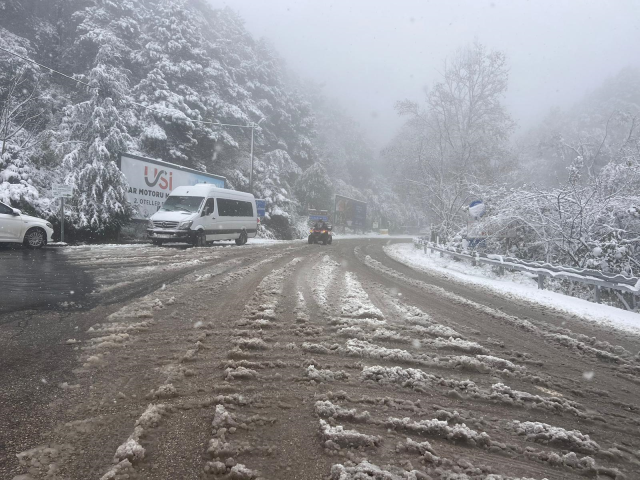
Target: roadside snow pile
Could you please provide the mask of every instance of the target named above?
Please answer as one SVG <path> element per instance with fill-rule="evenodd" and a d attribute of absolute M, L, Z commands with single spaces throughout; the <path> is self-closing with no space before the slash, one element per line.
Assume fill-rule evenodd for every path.
<path fill-rule="evenodd" d="M 302 292 L 298 290 L 297 296 L 296 306 L 294 310 L 294 315 L 295 313 L 297 323 L 307 323 L 310 319 L 307 306 L 306 301 Z"/>
<path fill-rule="evenodd" d="M 347 341 L 344 351 L 348 356 L 356 356 L 368 358 L 377 358 L 386 360 L 397 361 L 414 362 L 415 360 L 412 354 L 405 350 L 399 349 L 393 349 L 380 346 L 364 341 L 356 339 L 351 339 Z"/>
<path fill-rule="evenodd" d="M 217 264 L 213 266 L 206 269 L 206 273 L 198 274 L 194 274 L 194 278 L 195 282 L 200 282 L 208 280 L 221 274 L 233 268 L 241 265 L 243 259 L 232 259 Z"/>
<path fill-rule="evenodd" d="M 412 339 L 387 328 L 377 328 L 374 332 L 367 336 L 372 339 L 379 340 L 394 341 L 404 343 L 412 343 Z"/>
<path fill-rule="evenodd" d="M 348 271 L 345 275 L 345 292 L 341 299 L 342 308 L 341 309 L 341 316 L 349 318 L 363 318 L 384 319 L 382 312 L 370 302 L 369 297 L 362 287 L 355 274 Z"/>
<path fill-rule="evenodd" d="M 345 409 L 327 400 L 325 401 L 317 401 L 315 404 L 316 415 L 327 418 L 332 418 L 336 420 L 340 419 L 365 423 L 371 421 L 371 417 L 368 411 L 366 411 L 359 413 L 354 409 Z"/>
<path fill-rule="evenodd" d="M 592 418 L 584 411 L 584 407 L 578 403 L 557 397 L 543 397 L 526 392 L 514 390 L 500 382 L 491 386 L 491 392 L 488 396 L 489 399 L 498 400 L 505 403 L 517 406 L 524 406 L 544 409 L 552 411 L 562 411 L 573 414 L 581 418 Z"/>
<path fill-rule="evenodd" d="M 427 326 L 419 325 L 415 325 L 412 327 L 412 331 L 419 334 L 423 335 L 427 335 L 435 337 L 462 338 L 464 337 L 456 331 L 449 327 L 437 324 Z"/>
<path fill-rule="evenodd" d="M 579 340 L 565 334 L 547 331 L 553 327 L 545 326 L 546 330 L 528 321 L 505 313 L 495 309 L 466 299 L 456 294 L 439 287 L 407 277 L 401 273 L 387 267 L 367 255 L 363 261 L 372 268 L 390 276 L 400 279 L 425 291 L 448 299 L 457 304 L 467 306 L 492 317 L 506 322 L 523 330 L 537 335 L 556 344 L 588 354 L 602 360 L 621 363 L 626 361 L 618 355 L 622 354 L 631 361 L 630 353 L 623 349 L 611 345 L 605 342 L 597 343 L 602 348 L 596 348 L 584 342 L 581 335 L 577 335 Z M 592 342 L 596 340 L 589 337 L 584 337 Z M 626 312 L 620 310 L 621 314 Z M 567 329 L 562 331 L 569 332 Z"/>
<path fill-rule="evenodd" d="M 237 427 L 238 423 L 226 409 L 223 404 L 218 404 L 215 409 L 214 418 L 212 421 L 212 426 L 214 431 L 220 429 L 220 428 Z"/>
<path fill-rule="evenodd" d="M 453 356 L 437 358 L 437 366 L 458 369 L 474 371 L 481 373 L 488 373 L 493 371 L 502 372 L 525 372 L 525 367 L 518 366 L 509 361 L 495 357 L 483 355 L 478 355 L 474 357 L 464 356 Z"/>
<path fill-rule="evenodd" d="M 260 477 L 259 472 L 250 469 L 242 464 L 236 463 L 233 457 L 244 452 L 250 452 L 251 448 L 247 445 L 237 444 L 226 440 L 226 434 L 235 432 L 236 428 L 241 427 L 241 422 L 237 421 L 227 410 L 223 404 L 216 404 L 212 425 L 213 433 L 218 437 L 210 439 L 207 452 L 211 455 L 213 461 L 207 462 L 204 468 L 205 473 L 216 475 L 229 475 L 224 477 L 233 480 L 253 480 Z M 242 397 L 221 397 L 220 400 L 228 400 L 229 403 L 234 403 L 242 405 L 247 403 Z M 244 420 L 245 425 L 254 421 L 259 424 L 267 420 L 262 417 L 257 416 Z"/>
<path fill-rule="evenodd" d="M 328 311 L 330 308 L 327 296 L 329 287 L 334 281 L 336 268 L 340 266 L 337 262 L 334 261 L 326 254 L 319 263 L 313 267 L 315 282 L 315 286 L 312 291 L 317 304 L 323 310 Z"/>
<path fill-rule="evenodd" d="M 254 480 L 259 478 L 260 476 L 259 472 L 250 469 L 243 464 L 234 464 L 233 466 L 229 465 L 236 461 L 229 461 L 233 457 L 228 457 L 228 462 L 224 463 L 220 461 L 207 462 L 204 468 L 205 472 L 214 475 L 228 475 L 224 477 L 233 480 Z"/>
<path fill-rule="evenodd" d="M 404 452 L 417 453 L 423 457 L 423 461 L 425 461 L 430 464 L 440 464 L 441 460 L 437 455 L 428 441 L 421 442 L 417 442 L 408 437 L 407 436 L 405 444 L 399 443 L 395 449 L 400 452 Z"/>
<path fill-rule="evenodd" d="M 421 472 L 414 470 L 407 472 L 399 468 L 394 469 L 395 473 L 383 469 L 365 460 L 354 466 L 347 466 L 340 464 L 336 464 L 332 466 L 330 480 L 421 480 L 429 478 Z M 458 478 L 461 480 L 467 480 L 460 477 Z M 448 477 L 453 480 L 454 477 Z"/>
<path fill-rule="evenodd" d="M 241 366 L 236 368 L 227 368 L 225 371 L 225 375 L 224 380 L 246 379 L 252 379 L 257 378 L 258 374 L 255 370 L 246 368 Z"/>
<path fill-rule="evenodd" d="M 319 344 L 308 342 L 304 342 L 301 346 L 302 350 L 306 352 L 320 354 L 324 354 L 337 353 L 341 349 L 340 345 L 336 344 L 329 345 Z"/>
<path fill-rule="evenodd" d="M 480 267 L 472 267 L 468 264 L 457 262 L 446 256 L 442 258 L 436 256 L 424 255 L 421 250 L 414 249 L 414 245 L 400 244 L 384 247 L 384 252 L 390 257 L 414 269 L 428 271 L 464 284 L 471 284 L 481 288 L 497 292 L 508 297 L 521 299 L 567 312 L 596 323 L 604 323 L 637 335 L 640 331 L 640 316 L 636 313 L 601 304 L 597 304 L 581 299 L 546 290 L 539 290 L 536 283 L 530 278 L 518 273 L 509 273 L 499 278 L 492 277 L 490 271 Z M 458 271 L 463 267 L 464 271 Z"/>
<path fill-rule="evenodd" d="M 53 445 L 49 446 L 39 446 L 20 453 L 16 455 L 21 466 L 27 468 L 31 475 L 22 475 L 14 477 L 14 479 L 29 480 L 35 480 L 34 474 L 38 478 L 55 479 L 59 478 L 59 466 L 66 458 L 75 453 L 70 445 Z"/>
<path fill-rule="evenodd" d="M 401 320 L 409 324 L 414 325 L 413 330 L 417 332 L 437 337 L 447 337 L 462 338 L 464 337 L 453 329 L 437 323 L 433 320 L 431 316 L 414 306 L 404 304 L 396 299 L 392 299 L 391 304 L 399 315 Z"/>
<path fill-rule="evenodd" d="M 326 382 L 340 380 L 348 380 L 349 376 L 348 374 L 341 370 L 335 372 L 327 369 L 318 369 L 313 365 L 308 365 L 306 372 L 306 376 L 311 380 L 318 382 Z"/>
<path fill-rule="evenodd" d="M 277 320 L 276 309 L 283 293 L 284 282 L 286 277 L 291 274 L 296 265 L 302 260 L 298 257 L 287 263 L 284 267 L 276 269 L 262 279 L 256 288 L 254 293 L 251 299 L 245 308 L 243 318 L 236 324 L 239 326 L 251 326 L 258 329 L 271 328 L 276 326 L 275 321 Z M 240 349 L 257 350 L 270 348 L 262 340 L 256 339 L 235 339 L 236 347 Z"/>
<path fill-rule="evenodd" d="M 129 333 L 115 333 L 105 336 L 92 338 L 87 341 L 87 346 L 82 349 L 98 349 L 118 347 L 122 346 L 129 341 L 130 337 Z"/>
<path fill-rule="evenodd" d="M 118 447 L 115 454 L 115 459 L 119 462 L 126 459 L 131 462 L 135 462 L 144 459 L 145 450 L 138 442 L 135 438 L 129 438 L 126 442 Z"/>
<path fill-rule="evenodd" d="M 168 413 L 168 407 L 163 404 L 150 404 L 136 422 L 134 430 L 127 440 L 117 448 L 114 457 L 114 461 L 115 465 L 106 473 L 101 478 L 101 480 L 112 480 L 118 477 L 124 471 L 131 470 L 133 465 L 144 458 L 145 454 L 145 450 L 139 443 L 140 438 L 143 437 L 148 429 L 158 427 L 162 417 Z"/>
<path fill-rule="evenodd" d="M 173 384 L 169 383 L 168 384 L 162 385 L 156 390 L 151 392 L 150 397 L 155 398 L 172 398 L 178 396 L 177 390 Z"/>
<path fill-rule="evenodd" d="M 121 333 L 137 332 L 149 329 L 154 323 L 152 320 L 145 321 L 134 323 L 113 322 L 100 324 L 100 323 L 94 325 L 87 330 L 88 333 L 114 334 Z"/>
<path fill-rule="evenodd" d="M 462 351 L 470 353 L 480 353 L 484 354 L 489 353 L 487 349 L 478 343 L 451 337 L 449 338 L 438 338 L 424 342 L 424 344 L 431 345 L 439 349 L 449 349 Z"/>
<path fill-rule="evenodd" d="M 445 421 L 434 419 L 414 421 L 407 417 L 401 419 L 390 417 L 385 421 L 385 426 L 390 429 L 406 431 L 421 435 L 440 437 L 452 442 L 457 442 L 462 441 L 472 446 L 485 447 L 490 447 L 492 443 L 489 435 L 485 432 L 478 432 L 467 427 L 464 423 L 451 426 Z"/>
<path fill-rule="evenodd" d="M 603 360 L 619 363 L 625 363 L 625 359 L 618 355 L 610 352 L 612 345 L 605 343 L 599 343 L 606 349 L 595 348 L 581 341 L 564 334 L 546 332 L 542 332 L 541 335 L 545 338 L 559 344 L 593 356 Z M 632 357 L 631 353 L 621 347 L 618 347 L 614 350 L 628 358 Z M 582 336 L 588 338 L 590 337 Z"/>
<path fill-rule="evenodd" d="M 456 390 L 465 393 L 478 393 L 480 391 L 474 382 L 467 380 L 462 381 L 451 379 L 447 379 L 423 372 L 422 370 L 410 368 L 394 367 L 371 366 L 369 367 L 364 367 L 361 374 L 361 378 L 364 382 L 368 380 L 383 384 L 396 384 L 405 388 L 409 388 L 419 392 L 428 392 L 435 386 L 439 386 Z"/>
<path fill-rule="evenodd" d="M 234 343 L 237 347 L 241 349 L 252 350 L 268 350 L 270 347 L 262 339 L 253 337 L 255 338 L 240 338 L 234 339 Z"/>
<path fill-rule="evenodd" d="M 600 452 L 600 446 L 587 435 L 582 434 L 578 429 L 569 431 L 559 427 L 555 427 L 544 423 L 534 422 L 524 422 L 514 421 L 513 426 L 517 434 L 525 436 L 527 440 L 535 442 L 578 451 L 579 452 L 589 454 L 594 454 Z"/>
<path fill-rule="evenodd" d="M 496 369 L 512 371 L 525 371 L 527 367 L 519 366 L 508 360 L 493 356 L 487 355 L 476 355 L 476 359 Z"/>
<path fill-rule="evenodd" d="M 378 436 L 365 434 L 359 432 L 355 430 L 347 430 L 343 427 L 338 425 L 334 427 L 323 420 L 319 419 L 320 425 L 321 435 L 324 441 L 325 448 L 332 450 L 340 450 L 340 448 L 376 447 L 382 444 L 382 438 Z"/>

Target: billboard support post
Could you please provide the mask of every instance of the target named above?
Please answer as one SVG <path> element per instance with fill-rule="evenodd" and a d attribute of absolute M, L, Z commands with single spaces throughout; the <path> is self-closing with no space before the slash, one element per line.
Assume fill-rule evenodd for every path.
<path fill-rule="evenodd" d="M 60 241 L 64 243 L 64 224 L 65 216 L 64 212 L 65 202 L 65 198 L 72 198 L 73 192 L 73 186 L 61 184 L 53 184 L 52 187 L 52 193 L 54 197 L 59 197 L 61 202 L 60 209 L 61 238 Z"/>

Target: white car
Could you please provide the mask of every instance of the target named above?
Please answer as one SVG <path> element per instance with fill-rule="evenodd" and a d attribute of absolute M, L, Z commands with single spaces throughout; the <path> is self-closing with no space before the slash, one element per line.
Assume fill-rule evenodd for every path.
<path fill-rule="evenodd" d="M 21 243 L 30 248 L 40 248 L 52 240 L 53 231 L 53 226 L 45 220 L 35 217 L 22 214 L 20 210 L 11 207 L 1 202 L 0 203 L 0 243 Z"/>
<path fill-rule="evenodd" d="M 156 246 L 166 242 L 186 242 L 198 246 L 203 246 L 208 242 L 219 240 L 235 240 L 237 245 L 244 245 L 248 239 L 256 236 L 259 220 L 254 196 L 251 194 L 215 187 L 208 184 L 197 184 L 193 186 L 179 186 L 172 191 L 161 208 L 150 217 L 147 229 L 148 237 Z"/>

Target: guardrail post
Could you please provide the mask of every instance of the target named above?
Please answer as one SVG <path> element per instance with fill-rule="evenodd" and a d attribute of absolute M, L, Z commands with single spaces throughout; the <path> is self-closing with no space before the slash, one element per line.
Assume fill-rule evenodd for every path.
<path fill-rule="evenodd" d="M 475 254 L 473 255 L 472 256 L 472 266 L 477 266 L 477 258 Z"/>
<path fill-rule="evenodd" d="M 425 243 L 423 244 L 424 250 L 424 254 L 427 254 L 427 244 Z"/>
<path fill-rule="evenodd" d="M 631 311 L 635 311 L 636 305 L 635 296 L 633 292 L 631 292 L 630 297 L 629 308 L 630 306 Z"/>
<path fill-rule="evenodd" d="M 595 285 L 594 287 L 595 295 L 595 299 L 596 303 L 601 303 L 601 290 L 600 286 Z"/>
<path fill-rule="evenodd" d="M 545 276 L 543 274 L 539 273 L 537 279 L 538 285 L 538 289 L 544 290 L 544 278 Z"/>
<path fill-rule="evenodd" d="M 499 276 L 503 276 L 504 274 L 504 266 L 500 265 L 498 268 L 498 274 Z"/>

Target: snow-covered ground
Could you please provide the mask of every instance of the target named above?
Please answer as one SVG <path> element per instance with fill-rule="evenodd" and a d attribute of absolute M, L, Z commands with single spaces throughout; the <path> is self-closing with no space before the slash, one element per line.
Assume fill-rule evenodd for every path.
<path fill-rule="evenodd" d="M 141 243 L 100 244 L 83 244 L 71 246 L 67 244 L 49 244 L 49 246 L 66 246 L 72 249 L 84 249 L 88 248 L 95 249 L 107 249 L 130 248 L 139 248 L 146 247 L 150 249 L 164 248 L 155 246 L 150 243 L 139 242 Z M 278 240 L 262 238 L 249 238 L 247 244 L 248 245 L 269 245 L 289 243 L 295 242 L 297 240 Z M 235 246 L 235 240 L 220 240 L 211 244 L 211 246 Z M 185 243 L 174 243 L 168 242 L 163 246 L 189 246 Z"/>
<path fill-rule="evenodd" d="M 369 232 L 364 234 L 354 234 L 352 233 L 342 234 L 334 232 L 334 239 L 360 239 L 365 238 L 388 239 L 413 239 L 414 237 L 410 235 L 406 235 L 400 234 L 397 235 L 381 234 L 373 232 Z"/>
<path fill-rule="evenodd" d="M 640 314 L 601 304 L 597 304 L 589 301 L 546 290 L 539 290 L 534 276 L 521 272 L 507 272 L 502 276 L 497 276 L 488 265 L 474 267 L 467 262 L 459 262 L 448 256 L 440 257 L 438 253 L 432 254 L 424 254 L 423 250 L 416 249 L 413 244 L 395 244 L 384 247 L 386 253 L 391 257 L 415 269 L 428 271 L 461 283 L 478 285 L 504 295 L 538 303 L 577 315 L 587 320 L 606 324 L 625 331 L 640 334 Z"/>

